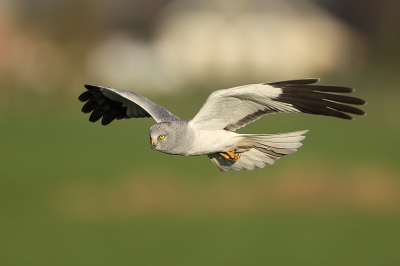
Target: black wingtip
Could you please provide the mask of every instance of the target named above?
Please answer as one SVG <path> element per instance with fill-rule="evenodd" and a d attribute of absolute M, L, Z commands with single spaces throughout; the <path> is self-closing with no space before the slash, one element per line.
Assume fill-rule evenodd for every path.
<path fill-rule="evenodd" d="M 317 83 L 317 82 L 321 80 L 318 78 L 305 78 L 307 79 L 289 80 L 283 81 L 273 82 L 263 83 L 266 85 L 304 85 Z"/>
<path fill-rule="evenodd" d="M 359 98 L 352 97 L 350 96 L 346 96 L 350 98 L 348 99 L 351 99 L 351 102 L 348 102 L 348 103 L 356 105 L 366 105 L 367 103 L 366 101 Z"/>
<path fill-rule="evenodd" d="M 88 90 L 90 91 L 95 90 L 99 90 L 101 87 L 98 86 L 85 84 L 84 87 Z"/>
<path fill-rule="evenodd" d="M 84 102 L 85 102 L 92 98 L 92 93 L 90 91 L 86 91 L 82 93 L 78 98 L 79 101 Z"/>

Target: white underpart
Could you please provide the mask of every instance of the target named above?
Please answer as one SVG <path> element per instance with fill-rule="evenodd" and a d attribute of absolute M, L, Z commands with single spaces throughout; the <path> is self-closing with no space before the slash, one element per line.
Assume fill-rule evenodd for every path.
<path fill-rule="evenodd" d="M 234 150 L 240 140 L 240 134 L 224 130 L 215 130 L 211 131 L 207 130 L 195 130 L 195 135 L 192 143 L 190 147 L 191 152 L 184 154 L 189 156 L 194 155 L 203 155 L 217 152 L 230 151 Z"/>

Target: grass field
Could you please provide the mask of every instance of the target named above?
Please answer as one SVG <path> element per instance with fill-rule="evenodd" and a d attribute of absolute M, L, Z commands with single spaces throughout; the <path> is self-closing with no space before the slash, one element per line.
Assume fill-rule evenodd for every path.
<path fill-rule="evenodd" d="M 259 265 L 400 265 L 400 225 L 400 157 L 399 122 L 389 116 L 392 101 L 365 96 L 370 103 L 364 108 L 369 114 L 352 122 L 315 116 L 278 114 L 265 117 L 239 131 L 250 133 L 277 133 L 309 129 L 303 146 L 295 153 L 262 170 L 220 173 L 207 157 L 191 157 L 169 156 L 150 149 L 148 131 L 153 122 L 149 119 L 113 122 L 109 127 L 88 123 L 87 116 L 81 113 L 79 104 L 74 98 L 69 108 L 37 108 L 29 112 L 25 109 L 2 113 L 0 117 L 1 150 L 0 205 L 0 265 Z M 180 107 L 188 99 L 179 99 L 174 102 L 165 100 L 164 106 L 179 116 L 184 113 L 188 119 L 197 111 L 203 100 L 203 96 L 191 104 Z"/>

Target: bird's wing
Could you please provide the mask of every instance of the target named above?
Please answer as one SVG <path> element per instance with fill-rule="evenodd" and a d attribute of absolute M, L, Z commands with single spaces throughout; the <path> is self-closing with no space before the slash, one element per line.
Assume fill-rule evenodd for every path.
<path fill-rule="evenodd" d="M 191 126 L 195 128 L 212 130 L 223 129 L 233 131 L 249 123 L 254 121 L 264 115 L 278 112 L 285 113 L 305 113 L 329 116 L 352 120 L 353 118 L 345 113 L 360 115 L 365 115 L 364 111 L 345 104 L 363 105 L 367 103 L 365 101 L 354 97 L 337 94 L 334 93 L 350 93 L 355 90 L 347 87 L 319 85 L 310 85 L 319 81 L 319 79 L 302 79 L 286 81 L 248 85 L 222 90 L 216 91 L 210 95 L 200 110 L 193 119 L 189 122 Z"/>
<path fill-rule="evenodd" d="M 86 91 L 80 95 L 78 99 L 83 102 L 86 102 L 82 109 L 82 112 L 87 113 L 92 112 L 88 121 L 95 122 L 102 118 L 102 124 L 107 125 L 115 119 L 130 118 L 134 118 L 153 117 L 157 123 L 169 121 L 180 120 L 180 119 L 162 107 L 144 97 L 133 92 L 118 90 L 112 88 L 89 85 L 85 85 Z"/>

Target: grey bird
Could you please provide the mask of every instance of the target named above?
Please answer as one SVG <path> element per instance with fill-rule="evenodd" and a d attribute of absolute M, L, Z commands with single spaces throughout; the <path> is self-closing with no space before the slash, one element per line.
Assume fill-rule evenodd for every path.
<path fill-rule="evenodd" d="M 355 89 L 339 86 L 315 85 L 320 79 L 300 79 L 286 81 L 247 85 L 216 91 L 211 94 L 194 118 L 190 120 L 182 120 L 165 109 L 144 97 L 133 92 L 118 90 L 112 88 L 89 85 L 85 85 L 87 90 L 79 96 L 79 100 L 87 103 L 82 107 L 82 112 L 91 114 L 88 121 L 95 122 L 102 118 L 102 124 L 107 125 L 114 120 L 131 118 L 152 117 L 157 123 L 150 128 L 150 139 L 152 148 L 167 154 L 189 156 L 207 155 L 220 171 L 235 170 L 252 170 L 258 168 L 263 168 L 281 157 L 295 152 L 300 146 L 305 134 L 308 130 L 279 134 L 240 134 L 233 132 L 265 115 L 275 113 L 303 113 L 330 116 L 344 119 L 353 120 L 347 113 L 358 115 L 365 115 L 364 111 L 348 105 L 366 105 L 365 101 L 361 99 L 336 93 L 351 93 Z"/>

